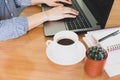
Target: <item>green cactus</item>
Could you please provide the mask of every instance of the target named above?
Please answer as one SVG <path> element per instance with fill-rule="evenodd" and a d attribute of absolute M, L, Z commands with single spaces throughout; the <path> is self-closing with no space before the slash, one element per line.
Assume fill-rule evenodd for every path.
<path fill-rule="evenodd" d="M 88 55 L 91 59 L 96 60 L 101 60 L 105 58 L 106 54 L 104 49 L 100 47 L 96 46 L 92 47 L 89 49 Z"/>

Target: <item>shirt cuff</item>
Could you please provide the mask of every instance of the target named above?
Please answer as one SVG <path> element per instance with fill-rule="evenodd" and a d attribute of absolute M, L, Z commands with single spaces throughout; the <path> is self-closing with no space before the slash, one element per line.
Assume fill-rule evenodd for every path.
<path fill-rule="evenodd" d="M 16 18 L 13 18 L 13 21 L 15 23 L 15 27 L 14 27 L 15 28 L 14 31 L 16 34 L 14 34 L 17 37 L 21 36 L 27 33 L 28 30 L 28 21 L 26 17 L 16 17 Z M 15 22 L 14 21 L 15 21 Z"/>
<path fill-rule="evenodd" d="M 15 0 L 16 4 L 16 5 L 21 6 L 30 6 L 31 4 L 31 0 Z"/>
<path fill-rule="evenodd" d="M 0 40 L 6 40 L 10 39 L 17 38 L 27 33 L 28 29 L 28 21 L 26 17 L 17 17 L 7 20 L 4 21 L 4 19 L 1 23 L 0 32 L 2 32 L 0 35 Z"/>

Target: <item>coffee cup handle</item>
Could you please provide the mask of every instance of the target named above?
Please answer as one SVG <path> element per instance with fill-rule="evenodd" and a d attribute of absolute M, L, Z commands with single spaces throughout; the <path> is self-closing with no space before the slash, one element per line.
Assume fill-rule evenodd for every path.
<path fill-rule="evenodd" d="M 47 40 L 46 44 L 47 46 L 53 42 L 52 40 Z"/>

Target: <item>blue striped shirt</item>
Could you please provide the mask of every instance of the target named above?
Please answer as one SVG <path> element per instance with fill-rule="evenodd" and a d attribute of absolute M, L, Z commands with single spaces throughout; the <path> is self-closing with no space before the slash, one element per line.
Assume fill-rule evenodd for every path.
<path fill-rule="evenodd" d="M 0 40 L 3 41 L 1 40 L 6 40 L 16 38 L 21 36 L 27 33 L 28 29 L 28 21 L 26 17 L 18 17 L 21 11 L 22 10 L 27 6 L 31 5 L 31 0 L 0 0 L 0 5 L 1 3 L 0 8 Z"/>

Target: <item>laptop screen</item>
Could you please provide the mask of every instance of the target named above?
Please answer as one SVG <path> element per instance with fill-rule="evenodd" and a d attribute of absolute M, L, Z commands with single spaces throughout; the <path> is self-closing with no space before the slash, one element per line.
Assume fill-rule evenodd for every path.
<path fill-rule="evenodd" d="M 110 11 L 112 7 L 112 5 L 114 1 L 115 0 L 84 0 L 85 3 L 88 7 L 96 19 L 99 23 L 99 24 L 103 26 L 103 29 L 107 21 Z"/>

